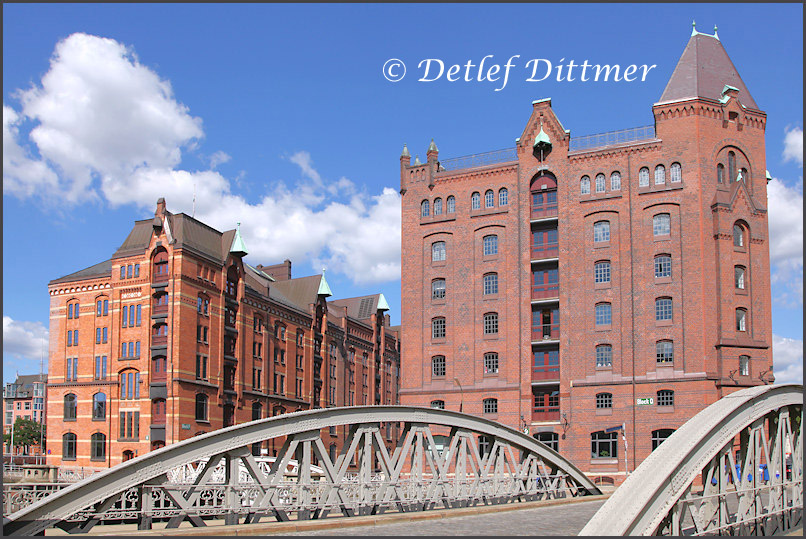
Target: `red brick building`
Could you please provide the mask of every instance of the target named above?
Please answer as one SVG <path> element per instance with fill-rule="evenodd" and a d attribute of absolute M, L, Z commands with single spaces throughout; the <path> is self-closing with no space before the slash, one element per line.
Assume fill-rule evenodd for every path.
<path fill-rule="evenodd" d="M 23 418 L 46 424 L 46 390 L 47 374 L 36 374 L 34 375 L 18 375 L 15 382 L 6 384 L 3 390 L 4 412 L 4 433 L 11 433 L 12 426 L 18 418 Z M 16 454 L 35 455 L 41 455 L 40 445 L 38 441 L 34 446 L 12 448 L 10 443 L 4 445 L 4 455 Z"/>
<path fill-rule="evenodd" d="M 716 36 L 694 32 L 658 102 L 653 105 L 654 126 L 574 139 L 555 114 L 550 99 L 537 100 L 514 149 L 442 161 L 432 140 L 425 163 L 412 163 L 406 147 L 401 157 L 403 378 L 401 385 L 401 403 L 464 410 L 528 431 L 566 455 L 584 471 L 622 479 L 626 465 L 631 471 L 669 434 L 705 406 L 738 388 L 772 382 L 770 277 L 764 132 L 767 115 L 759 109 Z M 627 450 L 620 433 L 606 429 L 625 425 Z"/>
<path fill-rule="evenodd" d="M 162 446 L 229 425 L 312 407 L 398 403 L 399 355 L 397 329 L 389 327 L 388 305 L 383 294 L 329 301 L 331 290 L 323 274 L 291 279 L 291 261 L 272 266 L 251 266 L 245 262 L 246 248 L 238 230 L 220 232 L 189 216 L 169 213 L 162 198 L 152 218 L 136 222 L 129 235 L 109 260 L 50 282 L 50 340 L 48 394 L 48 464 L 63 466 L 107 467 Z M 341 427 L 322 434 L 333 455 L 340 449 L 347 433 Z M 277 443 L 252 448 L 255 453 L 272 455 Z M 386 435 L 391 439 L 396 434 L 390 426 Z"/>

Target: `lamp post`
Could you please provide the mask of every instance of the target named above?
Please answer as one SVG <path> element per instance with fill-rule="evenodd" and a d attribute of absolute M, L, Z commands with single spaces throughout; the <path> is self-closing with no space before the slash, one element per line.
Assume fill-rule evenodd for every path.
<path fill-rule="evenodd" d="M 462 412 L 463 408 L 463 389 L 461 384 L 458 379 L 459 378 L 454 378 L 454 382 L 459 386 L 460 392 L 460 406 L 459 411 Z"/>

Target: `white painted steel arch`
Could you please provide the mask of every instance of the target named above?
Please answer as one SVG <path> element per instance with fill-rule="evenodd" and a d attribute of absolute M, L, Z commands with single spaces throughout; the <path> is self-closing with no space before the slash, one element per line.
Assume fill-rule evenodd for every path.
<path fill-rule="evenodd" d="M 516 500 L 569 495 L 601 494 L 598 488 L 579 470 L 559 454 L 528 435 L 489 420 L 447 410 L 401 406 L 358 406 L 295 412 L 225 428 L 170 445 L 125 462 L 53 494 L 11 515 L 4 522 L 4 535 L 32 535 L 55 525 L 73 532 L 84 532 L 116 510 L 119 518 L 137 518 L 142 530 L 151 528 L 151 518 L 170 518 L 169 527 L 176 527 L 186 518 L 195 526 L 204 526 L 204 515 L 225 515 L 229 524 L 246 515 L 247 524 L 268 515 L 287 521 L 287 511 L 296 511 L 299 518 L 319 518 L 336 508 L 348 515 L 382 511 L 395 505 L 401 510 L 425 510 L 440 502 L 447 507 L 481 503 L 505 503 Z M 269 474 L 260 471 L 250 450 L 251 444 L 279 437 L 287 438 Z M 322 429 L 345 424 L 351 428 L 340 457 L 332 463 L 319 435 Z M 207 463 L 194 483 L 178 492 L 167 477 L 170 470 L 207 458 Z M 387 451 L 380 430 L 380 423 L 403 423 L 404 431 L 394 451 Z M 429 425 L 450 433 L 448 450 L 439 455 L 427 449 L 436 447 Z M 313 455 L 318 458 L 326 476 L 325 489 L 317 492 L 310 472 Z M 285 483 L 282 471 L 295 455 L 301 463 L 297 486 Z M 209 483 L 214 468 L 223 458 L 228 471 L 225 485 Z M 480 455 L 475 440 L 479 434 L 491 438 L 490 452 Z M 204 488 L 221 503 L 206 505 L 198 500 Z M 240 483 L 238 470 L 244 465 L 252 476 L 248 485 Z M 347 478 L 345 474 L 354 457 L 358 462 L 358 477 Z M 127 496 L 135 498 L 133 510 L 117 509 Z M 376 466 L 381 469 L 385 482 L 372 483 Z M 169 510 L 157 511 L 161 499 Z M 354 489 L 348 493 L 345 484 Z"/>
<path fill-rule="evenodd" d="M 785 531 L 801 521 L 803 500 L 803 452 L 801 430 L 803 411 L 803 386 L 797 383 L 744 389 L 722 398 L 693 417 L 654 450 L 614 493 L 581 531 L 579 535 L 603 536 L 624 535 L 752 534 L 757 535 Z M 791 471 L 787 466 L 787 446 L 791 452 Z M 736 448 L 741 453 L 741 462 L 733 459 Z M 700 479 L 703 485 L 694 485 Z"/>

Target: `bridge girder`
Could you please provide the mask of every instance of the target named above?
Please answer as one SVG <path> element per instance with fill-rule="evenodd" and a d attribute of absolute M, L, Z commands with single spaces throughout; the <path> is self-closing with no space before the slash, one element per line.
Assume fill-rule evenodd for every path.
<path fill-rule="evenodd" d="M 424 510 L 439 504 L 449 507 L 601 493 L 583 473 L 555 451 L 527 435 L 490 420 L 446 410 L 401 406 L 359 406 L 300 411 L 229 427 L 172 444 L 123 463 L 51 495 L 9 516 L 4 522 L 4 534 L 33 535 L 55 525 L 72 532 L 86 532 L 101 520 L 136 518 L 141 529 L 150 529 L 154 518 L 168 518 L 168 527 L 176 527 L 187 518 L 193 526 L 204 526 L 204 516 L 217 515 L 234 524 L 244 515 L 248 524 L 268 515 L 284 521 L 293 510 L 299 518 L 321 518 L 334 508 L 348 515 L 382 512 L 391 506 L 403 510 Z M 261 470 L 250 451 L 251 444 L 285 436 L 284 444 L 268 474 Z M 340 455 L 332 462 L 319 434 L 325 428 L 347 425 L 351 429 Z M 387 451 L 380 428 L 380 423 L 403 423 L 405 427 L 395 450 Z M 178 485 L 171 483 L 169 472 L 196 462 L 203 462 L 192 484 Z M 447 450 L 437 454 L 432 426 L 447 435 Z M 293 457 L 300 461 L 296 481 L 287 481 L 284 471 Z M 319 481 L 311 476 L 312 458 L 316 457 L 325 473 Z M 479 453 L 478 436 L 489 437 L 489 452 Z M 224 482 L 213 482 L 214 470 L 223 461 Z M 357 461 L 357 477 L 347 480 L 347 469 L 352 461 Z M 241 476 L 245 468 L 248 481 L 243 484 Z"/>
<path fill-rule="evenodd" d="M 786 531 L 801 521 L 803 502 L 803 447 L 802 443 L 803 387 L 800 383 L 747 388 L 726 396 L 695 415 L 655 449 L 613 494 L 581 531 L 579 536 L 712 534 L 766 535 L 771 531 Z M 791 448 L 792 469 L 787 471 L 786 446 Z M 738 462 L 733 458 L 736 448 L 743 459 Z M 695 482 L 698 478 L 702 480 L 702 492 Z"/>

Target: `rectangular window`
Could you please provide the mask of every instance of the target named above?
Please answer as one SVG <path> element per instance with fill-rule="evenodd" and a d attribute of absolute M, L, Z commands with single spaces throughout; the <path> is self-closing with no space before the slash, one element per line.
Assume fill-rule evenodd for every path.
<path fill-rule="evenodd" d="M 595 325 L 611 325 L 611 314 L 612 316 L 611 305 L 608 303 L 604 303 L 595 305 Z"/>
<path fill-rule="evenodd" d="M 125 277 L 126 267 L 122 265 L 121 267 L 120 265 L 120 279 L 125 279 Z"/>
<path fill-rule="evenodd" d="M 131 278 L 133 275 L 133 266 L 128 264 L 126 270 L 127 268 L 126 276 L 127 278 Z"/>
<path fill-rule="evenodd" d="M 664 255 L 660 255 L 655 257 L 654 262 L 655 278 L 671 278 L 671 257 Z"/>
<path fill-rule="evenodd" d="M 672 321 L 672 298 L 658 298 L 656 301 L 655 315 L 656 321 Z"/>
<path fill-rule="evenodd" d="M 109 328 L 105 327 L 103 328 L 102 329 L 102 343 L 107 343 L 108 341 L 108 329 Z"/>
<path fill-rule="evenodd" d="M 125 306 L 123 306 L 121 312 L 122 327 L 124 327 L 124 328 L 128 326 L 127 318 L 128 308 Z"/>
<path fill-rule="evenodd" d="M 196 379 L 203 380 L 207 380 L 207 356 L 198 354 L 196 356 Z"/>
<path fill-rule="evenodd" d="M 483 277 L 483 295 L 491 295 L 498 294 L 498 275 L 494 273 L 492 274 L 488 274 Z"/>
<path fill-rule="evenodd" d="M 610 225 L 609 221 L 601 221 L 594 224 L 594 243 L 609 242 L 610 240 Z"/>
<path fill-rule="evenodd" d="M 102 379 L 106 378 L 107 370 L 107 356 L 95 356 L 95 379 Z"/>
<path fill-rule="evenodd" d="M 657 363 L 673 363 L 673 341 L 660 341 L 656 343 L 656 359 Z"/>
<path fill-rule="evenodd" d="M 653 217 L 653 236 L 665 236 L 670 234 L 670 214 L 663 213 L 665 214 L 658 214 Z"/>
<path fill-rule="evenodd" d="M 498 254 L 498 235 L 488 235 L 483 238 L 483 252 L 484 256 L 489 256 Z"/>
<path fill-rule="evenodd" d="M 137 305 L 136 308 L 136 326 L 140 327 L 141 323 L 141 317 L 142 305 Z"/>
<path fill-rule="evenodd" d="M 140 271 L 140 264 L 138 263 L 134 265 L 134 276 L 135 278 L 139 277 Z"/>
<path fill-rule="evenodd" d="M 67 335 L 67 347 L 72 346 L 72 337 L 73 333 L 72 330 L 68 330 Z"/>
<path fill-rule="evenodd" d="M 611 280 L 611 269 L 610 262 L 597 262 L 595 265 L 595 283 L 609 283 Z"/>
<path fill-rule="evenodd" d="M 437 318 L 432 321 L 432 339 L 445 338 L 446 334 L 446 327 L 444 318 Z"/>

